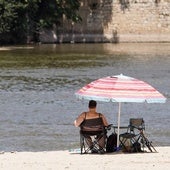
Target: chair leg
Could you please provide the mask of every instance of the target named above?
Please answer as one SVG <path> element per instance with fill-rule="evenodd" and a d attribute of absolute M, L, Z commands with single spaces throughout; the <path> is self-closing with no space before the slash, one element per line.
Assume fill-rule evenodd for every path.
<path fill-rule="evenodd" d="M 91 138 L 90 136 L 90 138 L 87 136 L 83 136 L 83 134 L 80 138 L 80 144 L 81 150 L 81 154 L 88 153 L 101 153 L 101 154 L 105 153 L 105 141 L 104 143 L 104 147 L 103 145 L 103 141 L 101 140 L 106 140 L 104 136 L 103 135 L 95 136 Z"/>
<path fill-rule="evenodd" d="M 153 149 L 156 153 L 157 151 L 156 150 L 152 144 L 153 143 L 149 141 L 146 137 L 142 131 L 140 136 L 141 136 L 142 143 L 144 148 L 145 145 L 150 151 L 151 152 L 153 152 Z"/>
<path fill-rule="evenodd" d="M 150 151 L 153 152 L 153 150 L 156 152 L 157 152 L 153 145 L 152 145 L 152 142 L 149 141 L 144 135 L 145 144 Z M 152 149 L 154 149 L 152 150 Z"/>
<path fill-rule="evenodd" d="M 124 151 L 127 152 L 133 152 L 133 146 L 136 141 L 137 140 L 133 137 L 134 138 L 129 138 L 123 137 L 121 138 L 123 139 L 119 138 L 120 144 Z M 137 151 L 137 148 L 136 149 Z"/>
<path fill-rule="evenodd" d="M 82 136 L 80 136 L 80 142 L 81 154 L 83 154 L 84 144 L 84 137 Z"/>
<path fill-rule="evenodd" d="M 80 142 L 81 154 L 84 154 L 89 152 L 90 148 L 85 145 L 87 145 L 86 142 L 86 138 L 83 136 L 80 137 Z"/>
<path fill-rule="evenodd" d="M 157 152 L 157 151 L 152 144 L 152 142 L 150 142 L 150 145 L 155 152 Z"/>
<path fill-rule="evenodd" d="M 128 152 L 128 149 L 125 144 L 127 140 L 127 138 L 122 138 L 124 139 L 119 139 L 121 147 L 122 147 L 124 151 Z"/>

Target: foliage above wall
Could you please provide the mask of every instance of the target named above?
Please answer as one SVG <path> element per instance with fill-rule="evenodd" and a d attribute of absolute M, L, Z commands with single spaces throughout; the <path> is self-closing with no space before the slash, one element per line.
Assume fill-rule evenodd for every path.
<path fill-rule="evenodd" d="M 78 14 L 78 12 L 80 5 L 80 4 L 79 0 L 64 0 L 66 1 L 60 0 L 19 0 L 15 1 L 7 0 L 0 0 L 0 36 L 1 34 L 0 42 L 5 41 L 6 38 L 2 39 L 5 37 L 10 34 L 13 39 L 21 41 L 21 39 L 24 40 L 28 40 L 28 37 L 34 37 L 36 41 L 36 35 L 42 27 L 43 28 L 47 27 L 49 28 L 53 26 L 54 24 L 57 25 L 61 23 L 62 18 L 64 14 L 66 18 L 75 22 L 78 22 L 82 20 Z"/>

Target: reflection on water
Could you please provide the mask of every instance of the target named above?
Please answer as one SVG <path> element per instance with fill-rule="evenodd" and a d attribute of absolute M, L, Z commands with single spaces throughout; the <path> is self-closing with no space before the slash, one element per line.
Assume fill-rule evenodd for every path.
<path fill-rule="evenodd" d="M 10 47 L 6 50 L 0 51 L 0 120 L 1 127 L 0 130 L 0 150 L 11 151 L 11 150 L 26 151 L 56 150 L 73 148 L 79 146 L 79 130 L 73 126 L 73 121 L 78 114 L 87 109 L 87 101 L 79 101 L 74 97 L 74 92 L 86 84 L 101 77 L 123 73 L 123 74 L 143 80 L 151 84 L 161 92 L 168 98 L 166 104 L 130 104 L 126 103 L 122 104 L 121 121 L 121 125 L 127 125 L 130 117 L 144 117 L 146 124 L 148 135 L 156 145 L 170 145 L 170 135 L 169 122 L 170 118 L 169 99 L 170 93 L 169 89 L 170 79 L 170 71 L 169 67 L 170 63 L 170 51 L 168 43 L 156 44 L 73 44 L 51 45 L 30 46 L 16 47 Z M 117 124 L 117 113 L 118 107 L 116 103 L 98 103 L 98 110 L 104 112 L 110 123 Z"/>

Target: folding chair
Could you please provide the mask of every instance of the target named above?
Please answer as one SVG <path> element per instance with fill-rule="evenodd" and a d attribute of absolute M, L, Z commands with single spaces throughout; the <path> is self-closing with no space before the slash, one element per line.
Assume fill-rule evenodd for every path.
<path fill-rule="evenodd" d="M 119 140 L 120 138 L 120 144 L 122 147 L 124 151 L 129 152 L 144 152 L 144 148 L 147 147 L 152 153 L 154 149 L 154 151 L 157 152 L 155 148 L 153 147 L 152 142 L 150 142 L 144 134 L 145 128 L 145 124 L 143 118 L 131 118 L 129 121 L 129 125 L 126 133 L 120 134 Z M 141 145 L 143 149 L 141 151 Z"/>
<path fill-rule="evenodd" d="M 97 132 L 92 134 L 87 134 L 86 132 L 80 131 L 80 140 L 81 154 L 86 153 L 101 153 L 99 154 L 105 153 L 105 146 L 103 147 L 104 146 L 100 146 L 100 142 L 103 142 L 103 140 L 105 144 L 106 143 L 105 140 L 106 140 L 106 136 L 105 132 L 99 132 L 101 133 Z M 89 147 L 89 140 L 91 140 L 91 144 Z"/>
<path fill-rule="evenodd" d="M 99 118 L 98 117 L 98 121 L 96 118 L 95 124 L 92 123 L 93 119 L 91 120 L 86 119 L 86 124 L 88 120 L 89 121 L 92 121 L 90 122 L 91 126 L 87 127 L 80 126 L 80 140 L 81 154 L 86 153 L 101 153 L 99 154 L 105 153 L 106 137 L 106 130 Z"/>

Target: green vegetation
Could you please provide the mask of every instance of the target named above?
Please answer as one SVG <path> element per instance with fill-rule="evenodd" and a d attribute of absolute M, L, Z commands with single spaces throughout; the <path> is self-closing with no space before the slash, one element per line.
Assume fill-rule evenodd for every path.
<path fill-rule="evenodd" d="M 25 43 L 30 41 L 34 41 L 37 42 L 39 37 L 39 33 L 41 29 L 46 28 L 51 28 L 55 26 L 60 26 L 58 25 L 62 24 L 62 19 L 64 15 L 68 20 L 74 21 L 72 22 L 77 22 L 81 21 L 81 17 L 78 15 L 78 11 L 80 6 L 80 4 L 79 0 L 14 0 L 16 1 L 8 0 L 0 0 L 0 44 L 11 43 L 9 44 L 16 43 Z"/>

